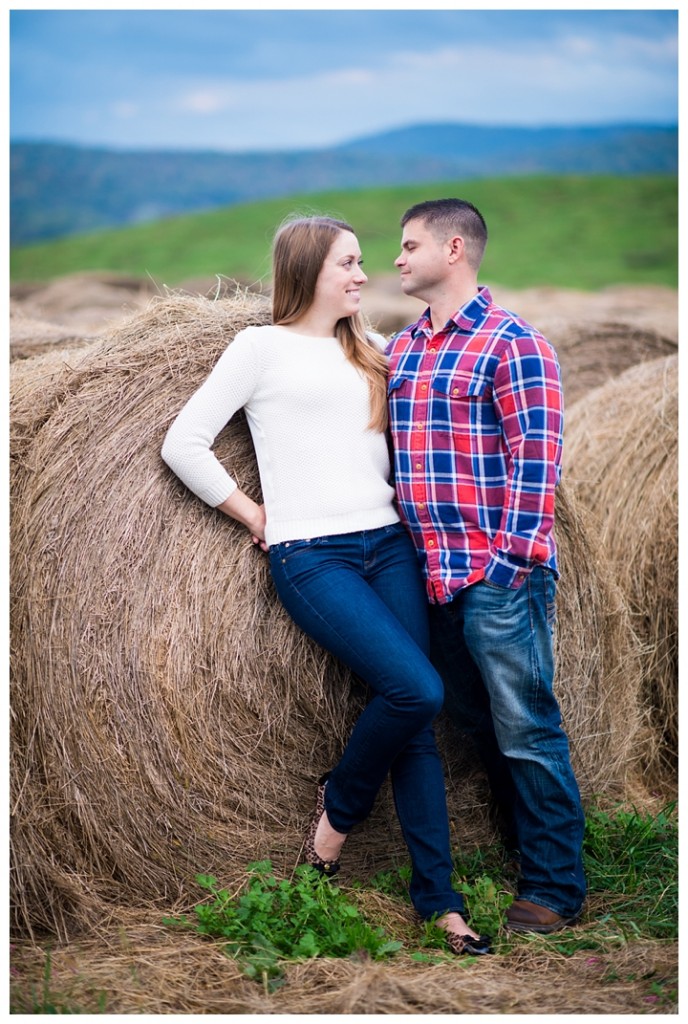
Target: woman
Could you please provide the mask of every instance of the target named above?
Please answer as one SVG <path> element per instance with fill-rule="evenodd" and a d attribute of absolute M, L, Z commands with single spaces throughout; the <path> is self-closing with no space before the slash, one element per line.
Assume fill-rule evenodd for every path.
<path fill-rule="evenodd" d="M 489 940 L 476 934 L 463 920 L 463 899 L 450 886 L 452 866 L 443 773 L 431 725 L 444 700 L 441 680 L 427 659 L 428 638 L 425 598 L 412 545 L 395 511 L 386 438 L 386 360 L 380 347 L 366 335 L 360 310 L 360 288 L 366 281 L 358 242 L 350 225 L 323 216 L 288 221 L 276 234 L 273 251 L 273 325 L 242 329 L 169 429 L 162 451 L 163 459 L 196 495 L 249 528 L 253 541 L 269 553 L 271 571 L 279 597 L 296 624 L 366 681 L 372 693 L 337 766 L 319 781 L 316 808 L 306 841 L 306 860 L 327 877 L 336 873 L 346 835 L 368 816 L 384 779 L 390 771 L 396 807 L 412 860 L 411 898 L 422 919 L 436 918 L 454 952 L 489 953 Z M 258 505 L 239 488 L 210 450 L 214 439 L 234 413 L 243 407 L 253 437 L 265 505 Z"/>

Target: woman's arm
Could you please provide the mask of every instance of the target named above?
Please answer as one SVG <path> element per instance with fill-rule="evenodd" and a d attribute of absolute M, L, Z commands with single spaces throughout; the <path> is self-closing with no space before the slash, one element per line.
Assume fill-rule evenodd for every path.
<path fill-rule="evenodd" d="M 233 517 L 250 529 L 256 543 L 264 542 L 265 511 L 238 489 L 236 482 L 218 460 L 211 449 L 215 438 L 235 412 L 248 402 L 258 381 L 259 367 L 250 332 L 240 333 L 223 354 L 204 384 L 193 394 L 168 430 L 162 450 L 162 458 L 188 488 L 208 504 Z"/>
<path fill-rule="evenodd" d="M 243 492 L 237 488 L 226 500 L 216 507 L 220 511 L 236 520 L 248 528 L 251 533 L 253 542 L 261 547 L 265 551 L 269 550 L 265 541 L 265 531 L 266 519 L 264 505 L 259 505 Z"/>

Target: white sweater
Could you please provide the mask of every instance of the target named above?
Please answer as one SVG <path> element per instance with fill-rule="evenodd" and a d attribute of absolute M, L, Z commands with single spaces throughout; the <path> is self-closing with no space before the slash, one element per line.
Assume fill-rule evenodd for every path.
<path fill-rule="evenodd" d="M 237 410 L 244 408 L 254 444 L 266 513 L 266 541 L 269 545 L 284 541 L 373 529 L 399 521 L 393 504 L 394 492 L 388 481 L 390 469 L 386 435 L 367 428 L 370 416 L 368 383 L 345 356 L 338 339 L 303 336 L 275 325 L 242 329 L 222 355 L 208 378 L 189 400 L 170 427 L 161 452 L 165 462 L 193 493 L 215 508 L 224 502 L 238 486 L 210 449 L 216 437 Z"/>

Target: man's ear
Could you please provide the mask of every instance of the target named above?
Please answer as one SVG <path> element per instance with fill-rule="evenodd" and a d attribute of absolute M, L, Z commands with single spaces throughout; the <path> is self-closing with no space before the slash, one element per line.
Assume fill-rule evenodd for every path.
<path fill-rule="evenodd" d="M 446 243 L 449 247 L 449 263 L 456 263 L 463 255 L 465 247 L 463 238 L 460 236 L 452 236 Z"/>

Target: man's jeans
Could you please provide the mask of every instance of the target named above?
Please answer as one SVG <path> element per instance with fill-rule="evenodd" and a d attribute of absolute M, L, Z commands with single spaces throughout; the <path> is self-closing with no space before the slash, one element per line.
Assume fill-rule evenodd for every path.
<path fill-rule="evenodd" d="M 578 787 L 571 767 L 567 737 L 562 727 L 560 710 L 553 692 L 554 664 L 552 646 L 556 582 L 550 571 L 536 566 L 519 589 L 507 589 L 482 581 L 459 591 L 450 604 L 430 606 L 431 656 L 444 680 L 446 693 L 445 707 L 457 727 L 472 738 L 486 768 L 492 791 L 508 828 L 511 819 L 521 857 L 520 899 L 530 900 L 566 917 L 578 914 L 586 894 L 582 860 L 584 818 Z"/>
<path fill-rule="evenodd" d="M 277 544 L 270 547 L 271 570 L 280 599 L 296 623 L 317 642 L 347 664 L 369 686 L 373 696 L 357 720 L 341 760 L 332 771 L 325 790 L 325 803 L 329 821 L 336 830 L 347 833 L 369 815 L 380 787 L 390 771 L 395 804 L 413 866 L 410 892 L 415 908 L 423 918 L 453 910 L 463 913 L 463 899 L 451 886 L 452 865 L 443 768 L 437 751 L 432 724 L 443 703 L 443 683 L 427 657 L 429 642 L 426 599 L 413 545 L 401 523 L 379 529 Z"/>

